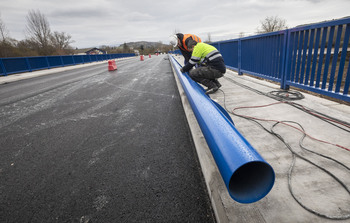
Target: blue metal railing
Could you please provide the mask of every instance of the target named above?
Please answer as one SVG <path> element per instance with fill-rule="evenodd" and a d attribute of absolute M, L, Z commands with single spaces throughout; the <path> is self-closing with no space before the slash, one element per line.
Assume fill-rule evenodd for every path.
<path fill-rule="evenodd" d="M 5 58 L 0 58 L 0 76 L 5 76 L 9 74 L 24 72 L 30 72 L 36 70 L 44 69 L 48 69 L 58 67 L 81 64 L 99 61 L 136 56 L 132 53 L 126 53 L 124 54 L 110 54 L 88 55 L 76 55 L 54 56 L 30 57 Z"/>
<path fill-rule="evenodd" d="M 226 65 L 240 74 L 245 73 L 275 81 L 280 83 L 282 89 L 287 89 L 291 86 L 314 92 L 349 102 L 350 72 L 349 62 L 350 52 L 349 40 L 350 32 L 350 18 L 326 22 L 269 33 L 248 37 L 217 42 L 212 43 L 222 54 Z"/>
<path fill-rule="evenodd" d="M 349 53 L 350 18 L 338 20 L 300 27 L 254 36 L 212 43 L 223 55 L 226 66 L 240 73 L 246 73 L 281 83 L 281 89 L 287 89 L 292 86 L 325 95 L 342 100 L 350 102 L 349 90 L 350 80 Z"/>
<path fill-rule="evenodd" d="M 293 86 L 350 102 L 349 91 L 350 72 L 349 63 L 350 52 L 348 52 L 349 45 L 350 25 L 350 19 L 345 19 L 328 22 L 288 30 L 288 37 L 285 72 L 285 79 L 281 87 L 285 89 L 289 86 Z"/>

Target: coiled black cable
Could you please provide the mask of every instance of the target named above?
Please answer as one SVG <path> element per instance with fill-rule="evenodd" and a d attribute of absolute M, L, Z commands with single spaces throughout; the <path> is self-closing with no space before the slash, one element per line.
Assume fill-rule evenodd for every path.
<path fill-rule="evenodd" d="M 278 101 L 284 101 L 288 104 L 311 115 L 321 119 L 326 122 L 345 131 L 350 133 L 350 123 L 338 119 L 319 112 L 297 103 L 290 101 L 294 101 L 304 99 L 304 97 L 300 92 L 294 91 L 289 91 L 283 90 L 277 91 L 273 91 L 266 93 L 260 91 L 243 84 L 242 84 L 227 77 L 222 77 L 229 81 L 239 86 L 254 92 L 260 95 L 263 95 L 269 97 Z"/>
<path fill-rule="evenodd" d="M 299 146 L 303 149 L 307 151 L 315 154 L 324 158 L 335 162 L 341 165 L 350 171 L 350 168 L 344 164 L 339 161 L 332 158 L 308 149 L 302 144 L 306 136 L 304 129 L 299 123 L 292 121 L 282 121 L 274 123 L 270 130 L 266 129 L 260 122 L 251 118 L 240 115 L 230 111 L 226 106 L 225 92 L 223 90 L 219 89 L 223 94 L 224 96 L 224 107 L 228 113 L 254 122 L 266 131 L 271 134 L 278 138 L 288 149 L 292 153 L 293 159 L 289 169 L 288 176 L 288 187 L 291 194 L 294 200 L 302 207 L 306 210 L 318 216 L 334 220 L 344 220 L 350 218 L 350 214 L 340 215 L 329 215 L 321 213 L 313 209 L 308 207 L 301 202 L 295 195 L 293 190 L 291 180 L 292 182 L 292 175 L 295 164 L 295 161 L 297 157 L 313 165 L 321 170 L 330 176 L 344 188 L 350 195 L 350 191 L 343 181 L 342 181 L 333 174 L 326 169 L 320 166 L 301 155 L 295 152 L 290 145 L 286 142 L 282 136 L 274 132 L 274 128 L 279 124 L 288 122 L 293 123 L 297 125 L 301 128 L 304 133 L 302 137 L 300 138 L 299 142 Z M 239 83 L 231 79 L 225 78 L 236 84 L 257 93 L 258 94 L 267 96 L 271 98 L 274 93 L 272 93 L 269 95 L 255 89 L 253 89 L 245 85 Z M 299 94 L 295 94 L 295 98 L 299 98 L 299 99 L 303 98 Z M 338 120 L 341 122 L 346 124 L 345 122 Z M 276 95 L 282 95 L 281 93 Z M 349 131 L 347 130 L 339 127 L 344 130 Z M 340 127 L 338 125 L 335 126 Z"/>

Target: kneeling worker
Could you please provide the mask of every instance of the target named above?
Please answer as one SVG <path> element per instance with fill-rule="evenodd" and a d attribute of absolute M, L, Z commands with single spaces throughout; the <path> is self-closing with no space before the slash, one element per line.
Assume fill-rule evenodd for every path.
<path fill-rule="evenodd" d="M 182 73 L 189 71 L 189 76 L 195 81 L 207 87 L 206 94 L 210 94 L 216 92 L 221 86 L 217 79 L 223 76 L 226 71 L 226 67 L 223 60 L 222 56 L 218 50 L 214 47 L 208 44 L 202 42 L 198 43 L 196 41 L 190 40 L 187 45 L 189 51 L 193 52 L 191 58 L 185 66 L 180 69 Z M 190 69 L 197 63 L 201 65 L 195 69 Z"/>

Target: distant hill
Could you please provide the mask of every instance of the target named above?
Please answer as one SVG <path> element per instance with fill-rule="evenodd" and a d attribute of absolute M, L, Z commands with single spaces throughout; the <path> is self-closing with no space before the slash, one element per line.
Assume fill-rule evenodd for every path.
<path fill-rule="evenodd" d="M 156 48 L 169 47 L 169 45 L 168 44 L 164 44 L 160 42 L 151 42 L 143 41 L 140 41 L 136 42 L 129 42 L 125 43 L 129 48 L 138 49 L 142 46 L 145 48 L 143 49 Z M 94 48 L 94 46 L 90 48 L 83 48 L 76 50 L 77 52 L 82 53 L 87 51 L 93 48 Z M 118 48 L 122 48 L 124 44 L 123 42 L 123 44 L 112 46 L 108 46 L 113 48 L 115 47 Z M 106 46 L 100 46 L 96 48 L 103 48 Z"/>
<path fill-rule="evenodd" d="M 143 47 L 144 53 L 152 53 L 158 50 L 158 51 L 163 52 L 167 52 L 172 49 L 172 46 L 158 42 L 136 41 L 138 42 L 129 42 L 118 45 L 110 46 L 100 46 L 96 48 L 102 49 L 108 52 L 109 53 L 119 53 L 123 52 L 124 44 L 126 44 L 129 49 L 132 50 L 140 50 L 142 45 Z M 87 48 L 75 49 L 75 54 L 82 54 L 87 51 L 96 47 L 90 47 L 92 48 Z"/>
<path fill-rule="evenodd" d="M 161 43 L 162 42 L 151 42 L 143 41 L 139 41 L 137 42 L 130 42 L 126 43 L 126 45 L 130 48 L 138 49 L 139 48 L 142 46 L 145 48 L 143 49 L 152 48 L 158 48 L 162 47 L 169 46 L 169 45 Z M 122 44 L 118 47 L 122 47 L 124 44 Z"/>

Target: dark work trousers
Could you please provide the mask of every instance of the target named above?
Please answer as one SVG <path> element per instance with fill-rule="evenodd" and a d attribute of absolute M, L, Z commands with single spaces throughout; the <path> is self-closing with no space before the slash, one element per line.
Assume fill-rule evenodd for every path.
<path fill-rule="evenodd" d="M 189 76 L 195 81 L 202 84 L 207 87 L 210 88 L 214 87 L 215 83 L 215 79 L 223 76 L 223 73 L 213 68 L 205 66 L 204 66 L 193 69 L 189 71 Z"/>

